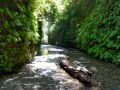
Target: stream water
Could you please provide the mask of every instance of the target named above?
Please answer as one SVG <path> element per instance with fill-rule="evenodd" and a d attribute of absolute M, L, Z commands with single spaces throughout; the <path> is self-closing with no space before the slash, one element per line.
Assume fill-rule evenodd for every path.
<path fill-rule="evenodd" d="M 67 49 L 60 47 L 49 45 L 42 45 L 41 48 L 41 55 L 39 56 L 35 56 L 33 61 L 32 61 L 24 66 L 18 74 L 14 74 L 7 76 L 3 77 L 5 78 L 0 79 L 0 90 L 120 90 L 120 68 L 112 64 L 103 62 L 94 58 L 90 57 L 89 55 L 85 54 L 84 53 L 74 49 Z M 84 66 L 92 72 L 94 81 L 96 82 L 96 84 L 92 86 L 88 86 L 84 84 L 80 81 L 69 76 L 63 69 L 59 67 L 59 63 L 62 58 L 67 58 L 65 57 L 69 57 L 72 63 L 77 66 L 81 61 L 83 66 Z"/>

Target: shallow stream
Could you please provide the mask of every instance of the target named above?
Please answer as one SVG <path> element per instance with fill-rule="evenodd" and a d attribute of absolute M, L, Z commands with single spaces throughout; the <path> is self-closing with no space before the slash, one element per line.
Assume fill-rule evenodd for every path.
<path fill-rule="evenodd" d="M 32 61 L 24 66 L 21 71 L 17 74 L 13 74 L 8 76 L 3 77 L 5 78 L 0 79 L 0 90 L 120 90 L 120 68 L 112 64 L 103 62 L 94 58 L 93 58 L 86 54 L 77 50 L 73 49 L 66 49 L 61 47 L 49 45 L 41 45 L 41 55 L 39 56 L 35 56 L 33 61 Z M 79 62 L 80 63 L 92 72 L 93 76 L 94 81 L 95 79 L 96 84 L 92 86 L 88 86 L 77 80 L 69 76 L 63 69 L 59 67 L 59 63 L 61 59 L 68 57 L 74 65 L 78 66 Z"/>

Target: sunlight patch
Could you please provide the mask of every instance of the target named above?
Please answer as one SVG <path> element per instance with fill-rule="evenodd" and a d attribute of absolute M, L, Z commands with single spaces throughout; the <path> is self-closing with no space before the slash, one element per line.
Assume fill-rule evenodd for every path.
<path fill-rule="evenodd" d="M 65 51 L 63 49 L 51 48 L 47 50 L 52 51 L 60 52 Z"/>
<path fill-rule="evenodd" d="M 45 61 L 50 61 L 50 59 L 61 58 L 66 58 L 67 56 L 63 54 L 48 54 L 50 55 L 40 56 L 35 56 L 34 59 L 33 63 L 36 62 L 40 62 L 42 61 L 47 62 Z"/>

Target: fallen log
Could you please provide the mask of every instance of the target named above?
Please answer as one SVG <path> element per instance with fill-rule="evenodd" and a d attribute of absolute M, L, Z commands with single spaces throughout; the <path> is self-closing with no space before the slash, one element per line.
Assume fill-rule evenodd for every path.
<path fill-rule="evenodd" d="M 92 79 L 92 75 L 91 72 L 84 67 L 79 66 L 76 68 L 73 67 L 69 60 L 65 59 L 64 59 L 62 60 L 61 60 L 59 64 L 60 64 L 60 68 L 61 67 L 69 74 L 73 77 L 80 80 L 81 81 L 85 83 L 91 83 Z"/>

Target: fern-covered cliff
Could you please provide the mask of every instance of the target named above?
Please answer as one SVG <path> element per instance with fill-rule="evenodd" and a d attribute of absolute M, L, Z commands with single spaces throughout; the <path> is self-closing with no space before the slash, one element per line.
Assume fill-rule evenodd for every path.
<path fill-rule="evenodd" d="M 100 59 L 105 61 L 107 62 L 111 61 L 115 63 L 116 64 L 120 64 L 120 1 L 118 0 L 77 0 L 73 0 L 66 4 L 63 12 L 62 15 L 59 16 L 59 20 L 51 27 L 51 31 L 49 39 L 49 42 L 53 44 L 57 44 L 68 47 L 75 47 L 79 49 L 89 53 L 91 56 L 100 58 Z"/>

